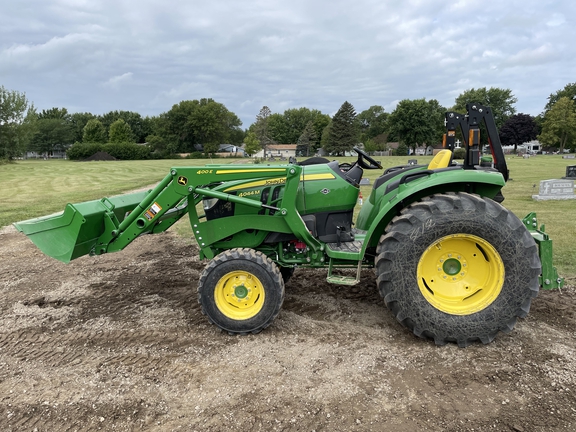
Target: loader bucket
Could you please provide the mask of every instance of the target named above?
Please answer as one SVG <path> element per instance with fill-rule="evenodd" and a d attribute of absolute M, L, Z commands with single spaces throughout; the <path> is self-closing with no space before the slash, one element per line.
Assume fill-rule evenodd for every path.
<path fill-rule="evenodd" d="M 67 263 L 76 258 L 91 253 L 99 238 L 111 224 L 117 225 L 142 201 L 149 191 L 123 195 L 75 204 L 68 204 L 63 212 L 51 215 L 15 223 L 15 227 L 29 237 L 32 241 L 43 253 L 60 261 Z"/>

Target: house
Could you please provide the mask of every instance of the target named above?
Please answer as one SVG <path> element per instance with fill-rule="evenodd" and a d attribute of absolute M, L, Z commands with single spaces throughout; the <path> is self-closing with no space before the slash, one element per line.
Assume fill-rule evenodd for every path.
<path fill-rule="evenodd" d="M 239 145 L 233 144 L 219 144 L 218 150 L 216 152 L 219 156 L 224 157 L 245 157 L 245 153 L 243 148 Z M 194 150 L 200 152 L 204 152 L 204 148 L 203 144 L 194 144 Z M 189 153 L 184 154 L 188 155 Z"/>
<path fill-rule="evenodd" d="M 55 150 L 47 152 L 41 152 L 27 151 L 25 157 L 27 159 L 66 159 L 66 154 L 65 150 Z"/>
<path fill-rule="evenodd" d="M 262 158 L 271 159 L 271 158 L 283 160 L 287 160 L 291 157 L 295 157 L 297 145 L 295 144 L 271 144 L 266 147 L 266 152 L 264 155 L 264 150 L 261 150 L 252 156 L 258 158 Z"/>
<path fill-rule="evenodd" d="M 243 148 L 237 145 L 231 144 L 220 144 L 218 150 L 216 154 L 221 157 L 245 157 L 245 153 Z"/>
<path fill-rule="evenodd" d="M 536 154 L 542 151 L 542 147 L 541 143 L 537 140 L 531 140 L 533 141 L 526 142 L 519 146 L 518 147 L 519 150 L 523 150 L 525 153 L 532 154 Z"/>

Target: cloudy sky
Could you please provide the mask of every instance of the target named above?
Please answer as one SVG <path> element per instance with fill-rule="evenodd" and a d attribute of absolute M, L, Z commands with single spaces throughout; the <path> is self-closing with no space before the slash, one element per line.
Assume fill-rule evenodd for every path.
<path fill-rule="evenodd" d="M 112 110 L 128 110 L 151 116 L 165 112 L 182 100 L 213 98 L 239 116 L 247 128 L 264 105 L 281 114 L 287 108 L 309 107 L 333 115 L 346 99 L 360 112 L 372 105 L 383 105 L 389 113 L 401 99 L 433 98 L 449 108 L 459 94 L 470 88 L 489 87 L 510 88 L 517 98 L 516 111 L 536 115 L 541 112 L 549 95 L 576 80 L 576 2 L 572 0 L 553 1 L 539 0 L 394 0 L 315 0 L 211 0 L 103 0 L 0 0 L 0 84 L 10 90 L 23 91 L 39 110 L 63 106 L 71 112 L 102 114 Z"/>

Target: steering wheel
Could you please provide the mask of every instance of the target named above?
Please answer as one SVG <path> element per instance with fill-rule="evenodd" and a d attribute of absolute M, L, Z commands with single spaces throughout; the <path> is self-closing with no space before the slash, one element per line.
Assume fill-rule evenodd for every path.
<path fill-rule="evenodd" d="M 383 169 L 382 164 L 371 157 L 365 152 L 354 146 L 353 150 L 358 154 L 358 158 L 357 162 L 359 166 L 365 169 Z"/>

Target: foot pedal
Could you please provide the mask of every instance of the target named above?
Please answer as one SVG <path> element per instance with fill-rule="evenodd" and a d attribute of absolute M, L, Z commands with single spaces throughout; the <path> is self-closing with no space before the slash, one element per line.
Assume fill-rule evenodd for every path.
<path fill-rule="evenodd" d="M 326 279 L 328 283 L 336 284 L 341 285 L 346 285 L 350 286 L 358 284 L 360 282 L 360 278 L 362 265 L 362 260 L 358 261 L 357 271 L 356 273 L 356 277 L 345 276 L 339 275 L 333 275 L 332 272 L 333 267 L 332 266 L 332 259 L 330 259 L 327 278 Z"/>

